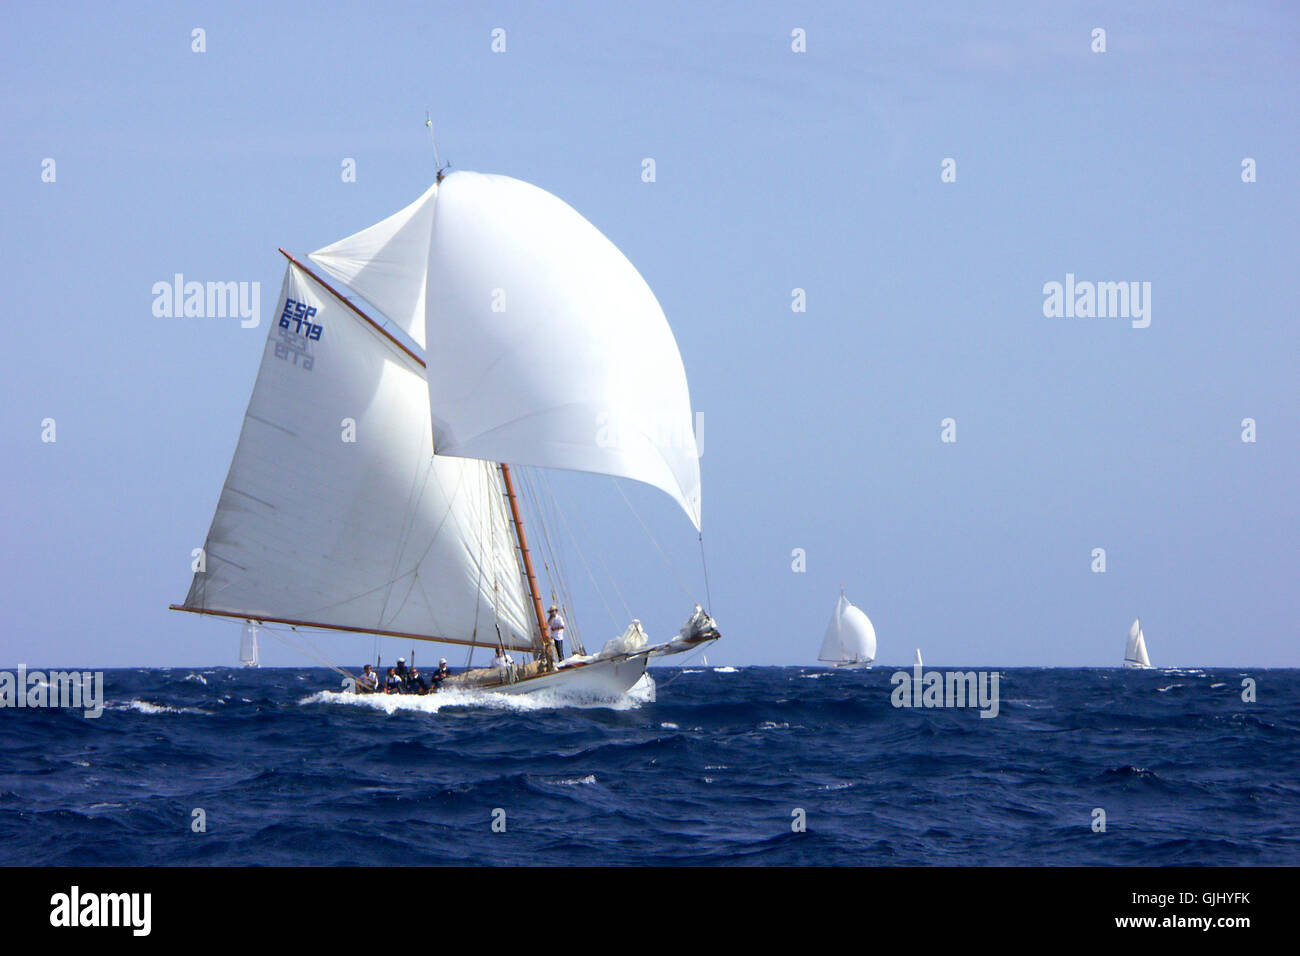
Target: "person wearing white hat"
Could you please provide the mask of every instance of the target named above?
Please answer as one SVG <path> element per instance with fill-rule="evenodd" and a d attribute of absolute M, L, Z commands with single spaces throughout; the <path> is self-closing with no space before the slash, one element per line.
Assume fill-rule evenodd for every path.
<path fill-rule="evenodd" d="M 434 692 L 440 691 L 443 683 L 450 675 L 446 658 L 441 658 L 437 670 L 431 675 L 431 684 Z"/>
<path fill-rule="evenodd" d="M 565 621 L 559 611 L 558 606 L 553 604 L 549 607 L 548 618 L 548 626 L 551 638 L 554 644 L 556 652 L 556 660 L 561 662 L 564 658 L 564 650 L 563 646 L 564 638 Z"/>

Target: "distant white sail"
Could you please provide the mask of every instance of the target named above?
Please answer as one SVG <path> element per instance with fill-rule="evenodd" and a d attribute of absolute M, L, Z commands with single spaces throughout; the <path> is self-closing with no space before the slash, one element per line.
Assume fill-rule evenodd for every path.
<path fill-rule="evenodd" d="M 676 499 L 698 529 L 700 522 L 700 485 L 698 456 L 684 366 L 666 316 L 646 282 L 614 244 L 571 207 L 544 190 L 510 177 L 454 172 L 398 215 L 313 254 L 313 259 L 345 281 L 427 346 L 429 397 L 436 454 L 614 475 L 653 485 Z M 418 320 L 406 313 L 423 296 L 425 312 L 422 340 Z M 416 235 L 427 220 L 433 225 L 427 246 Z M 382 267 L 366 265 L 376 249 L 382 250 Z"/>
<path fill-rule="evenodd" d="M 923 666 L 922 656 L 919 648 L 916 648 L 914 658 L 914 666 Z"/>
<path fill-rule="evenodd" d="M 872 624 L 866 614 L 848 601 L 842 592 L 826 631 L 819 655 L 819 660 L 841 664 L 865 664 L 874 660 L 876 653 L 876 635 Z"/>
<path fill-rule="evenodd" d="M 242 633 L 239 662 L 242 667 L 259 667 L 259 654 L 258 631 L 255 625 L 250 623 L 245 625 Z"/>
<path fill-rule="evenodd" d="M 534 646 L 523 580 L 496 467 L 484 462 L 433 457 L 424 373 L 417 362 L 292 265 L 288 266 L 257 379 L 234 456 L 205 545 L 206 569 L 195 574 L 185 607 L 256 619 L 296 621 L 363 630 L 378 630 L 496 645 L 498 624 L 505 647 L 526 651 Z"/>
<path fill-rule="evenodd" d="M 1130 629 L 1126 646 L 1124 661 L 1124 666 L 1128 668 L 1147 668 L 1151 667 L 1145 642 L 1139 619 L 1135 619 Z"/>

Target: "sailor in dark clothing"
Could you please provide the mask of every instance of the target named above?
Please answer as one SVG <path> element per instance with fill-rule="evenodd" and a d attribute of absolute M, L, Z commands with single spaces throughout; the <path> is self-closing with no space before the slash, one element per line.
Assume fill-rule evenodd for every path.
<path fill-rule="evenodd" d="M 402 679 L 398 676 L 394 667 L 389 667 L 386 676 L 384 692 L 388 694 L 402 693 L 403 684 Z"/>
<path fill-rule="evenodd" d="M 443 682 L 451 675 L 445 658 L 440 659 L 438 668 L 431 676 L 432 691 L 437 692 L 441 690 Z"/>
<path fill-rule="evenodd" d="M 408 672 L 406 682 L 406 693 L 423 695 L 428 693 L 429 689 L 429 685 L 413 664 Z"/>

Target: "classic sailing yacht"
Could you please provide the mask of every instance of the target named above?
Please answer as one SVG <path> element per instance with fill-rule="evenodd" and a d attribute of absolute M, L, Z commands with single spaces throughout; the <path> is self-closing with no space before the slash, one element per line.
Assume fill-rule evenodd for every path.
<path fill-rule="evenodd" d="M 259 666 L 258 631 L 256 625 L 250 622 L 245 625 L 241 639 L 240 654 L 239 662 L 241 666 L 255 668 Z"/>
<path fill-rule="evenodd" d="M 674 640 L 652 646 L 638 621 L 598 652 L 556 660 L 509 464 L 598 473 L 645 482 L 672 496 L 700 529 L 700 470 L 683 363 L 664 313 L 642 276 L 609 240 L 565 202 L 535 186 L 504 176 L 442 171 L 418 200 L 377 224 L 310 254 L 313 264 L 348 286 L 422 351 L 422 356 L 290 253 L 257 380 L 197 572 L 181 610 L 303 629 L 336 630 L 526 653 L 527 663 L 466 672 L 447 682 L 514 693 L 556 688 L 584 695 L 617 696 L 639 681 L 652 657 L 690 650 L 721 635 L 700 605 Z"/>
<path fill-rule="evenodd" d="M 868 668 L 876 656 L 876 637 L 873 625 L 865 613 L 849 602 L 842 591 L 827 629 L 819 655 L 819 660 L 832 663 L 838 668 Z"/>
<path fill-rule="evenodd" d="M 1133 622 L 1128 636 L 1123 664 L 1124 669 L 1150 669 L 1151 665 L 1140 623 L 1140 617 Z"/>

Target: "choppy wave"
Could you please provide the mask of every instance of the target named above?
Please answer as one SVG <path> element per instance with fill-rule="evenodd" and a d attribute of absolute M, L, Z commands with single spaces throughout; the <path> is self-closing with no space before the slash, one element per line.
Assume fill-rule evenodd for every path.
<path fill-rule="evenodd" d="M 345 694 L 328 670 L 107 671 L 103 715 L 35 709 L 9 713 L 0 722 L 0 864 L 32 859 L 97 864 L 608 864 L 1300 864 L 1294 821 L 1300 816 L 1300 671 L 1155 671 L 1002 669 L 999 714 L 984 720 L 975 709 L 894 707 L 889 669 L 840 673 L 812 668 L 655 669 L 659 680 L 612 704 L 450 689 L 427 697 Z M 222 821 L 222 840 L 198 841 L 176 836 L 197 805 Z M 506 808 L 516 840 L 495 838 L 484 822 L 493 807 Z M 1237 688 L 1250 675 L 1269 692 L 1244 703 Z M 1104 807 L 1113 840 L 1093 834 L 1091 811 Z M 790 833 L 790 812 L 805 809 L 809 833 Z M 430 840 L 394 841 L 393 830 L 430 833 Z"/>

